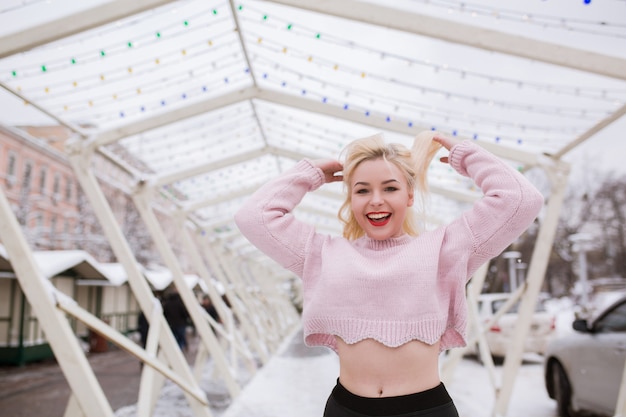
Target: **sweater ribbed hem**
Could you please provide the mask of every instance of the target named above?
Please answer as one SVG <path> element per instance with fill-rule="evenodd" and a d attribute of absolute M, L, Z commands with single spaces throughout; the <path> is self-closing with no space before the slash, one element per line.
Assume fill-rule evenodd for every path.
<path fill-rule="evenodd" d="M 418 340 L 430 345 L 440 341 L 440 350 L 446 350 L 450 348 L 464 346 L 465 342 L 462 331 L 464 324 L 457 328 L 446 327 L 444 322 L 440 319 L 436 318 L 430 320 L 402 321 L 380 320 L 370 320 L 359 318 L 308 318 L 304 324 L 304 331 L 305 343 L 309 346 L 325 346 L 337 351 L 335 336 L 340 336 L 347 344 L 353 344 L 366 339 L 373 339 L 389 347 L 397 347 L 413 340 Z"/>

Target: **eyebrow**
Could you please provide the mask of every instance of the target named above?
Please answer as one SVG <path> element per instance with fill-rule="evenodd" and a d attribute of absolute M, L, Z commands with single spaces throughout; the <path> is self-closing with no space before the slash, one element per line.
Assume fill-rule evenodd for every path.
<path fill-rule="evenodd" d="M 371 185 L 367 182 L 361 182 L 361 181 L 354 184 L 353 187 L 355 187 L 359 185 L 366 186 L 367 186 Z M 384 182 L 383 180 L 382 185 L 385 185 L 392 182 L 396 182 L 399 183 L 399 181 L 395 179 L 390 179 L 385 181 Z"/>

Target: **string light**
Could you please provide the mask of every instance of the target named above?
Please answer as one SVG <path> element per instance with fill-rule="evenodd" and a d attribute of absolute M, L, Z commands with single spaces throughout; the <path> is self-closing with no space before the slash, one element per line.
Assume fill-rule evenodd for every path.
<path fill-rule="evenodd" d="M 454 93 L 444 90 L 426 85 L 421 85 L 397 79 L 391 79 L 388 77 L 377 74 L 370 74 L 368 77 L 379 81 L 413 89 L 426 93 L 442 95 L 448 99 L 465 100 L 477 105 L 481 103 L 509 110 L 516 110 L 561 116 L 567 116 L 591 120 L 595 120 L 599 117 L 605 117 L 610 113 L 610 109 L 597 109 L 565 107 L 517 103 L 510 101 L 488 99 L 460 93 Z M 316 58 L 315 61 L 319 67 L 331 67 L 334 69 L 336 64 L 321 58 Z M 353 74 L 361 74 L 360 70 L 346 66 L 342 66 L 342 71 Z M 263 49 L 268 49 L 276 51 L 277 48 L 271 46 L 269 41 L 264 44 Z M 291 56 L 298 56 L 299 52 L 292 49 Z M 306 58 L 309 62 L 314 59 L 309 54 Z"/>
<path fill-rule="evenodd" d="M 21 4 L 17 4 L 1 8 L 0 10 L 0 14 L 6 14 L 34 5 L 38 3 L 47 2 L 47 0 L 21 0 Z"/>
<path fill-rule="evenodd" d="M 146 58 L 141 61 L 133 63 L 131 67 L 135 75 L 143 77 L 148 75 L 163 68 L 173 68 L 180 64 L 176 57 L 176 53 L 172 52 L 170 55 L 162 57 L 167 61 L 163 63 L 160 58 Z M 111 83 L 125 79 L 128 75 L 128 67 L 110 68 L 106 74 L 100 74 L 96 80 L 93 75 L 88 75 L 84 77 L 75 79 L 71 82 L 77 82 L 84 87 L 78 91 L 82 92 L 96 87 L 102 82 L 107 80 Z M 188 60 L 197 59 L 200 67 L 206 66 L 206 61 L 202 60 L 203 55 L 207 54 L 209 51 L 208 47 L 202 41 L 189 47 L 198 51 L 187 57 Z M 63 88 L 68 85 L 68 81 L 62 81 L 57 83 L 48 85 L 56 90 L 59 96 L 67 97 L 70 88 Z M 224 66 L 234 61 L 234 58 L 224 58 L 220 57 L 213 61 L 214 65 Z M 37 90 L 41 91 L 42 86 L 33 85 L 28 89 L 27 94 L 31 95 L 34 99 L 38 97 Z M 227 50 L 235 44 L 236 40 L 231 43 L 225 43 L 212 47 L 213 51 L 222 50 Z"/>
<path fill-rule="evenodd" d="M 172 24 L 158 31 L 138 34 L 134 40 L 130 40 L 123 44 L 118 44 L 114 43 L 102 46 L 97 52 L 98 58 L 103 58 L 128 52 L 134 49 L 136 45 L 140 44 L 144 47 L 148 47 L 152 44 L 161 40 L 163 31 L 168 31 L 168 38 L 173 40 L 184 35 L 192 35 L 198 31 L 198 35 L 207 29 L 198 24 L 197 27 L 184 25 L 184 29 L 177 29 L 177 25 Z M 46 64 L 48 71 L 62 71 L 72 65 L 79 63 L 85 65 L 94 62 L 94 53 L 86 51 L 69 57 L 59 57 L 50 61 Z M 27 78 L 37 74 L 30 71 L 28 67 L 17 67 L 13 69 L 20 73 L 20 78 Z M 76 45 L 66 45 L 62 50 L 69 50 L 77 47 Z M 230 34 L 233 30 L 225 31 L 218 35 Z M 202 17 L 202 13 L 195 18 L 199 21 Z M 222 18 L 222 20 L 227 22 L 227 17 Z M 169 31 L 169 28 L 174 28 L 174 30 Z M 200 34 L 199 39 L 204 38 Z M 0 74 L 3 72 L 0 68 Z"/>
<path fill-rule="evenodd" d="M 565 135 L 562 140 L 565 142 L 573 132 L 578 134 L 581 133 L 581 129 L 576 130 L 568 126 L 567 131 L 549 126 L 530 126 L 532 125 L 520 126 L 512 122 L 502 121 L 489 121 L 476 116 L 471 116 L 471 118 L 483 124 L 487 125 L 488 123 L 495 124 L 502 127 L 507 126 L 518 130 L 523 127 L 526 132 L 533 130 L 537 130 L 537 142 L 542 141 L 547 139 L 546 135 L 552 132 L 557 133 L 561 133 Z M 523 143 L 529 143 L 533 141 L 528 139 L 524 141 L 518 136 L 515 137 L 507 135 L 506 137 L 506 141 L 520 145 Z M 484 138 L 493 137 L 491 138 L 500 137 L 500 141 L 504 141 L 505 136 L 484 131 L 482 135 Z M 326 96 L 320 96 L 320 99 L 323 103 L 330 104 L 334 103 Z M 372 96 L 371 92 L 359 92 L 352 89 L 352 94 L 364 94 L 362 95 Z M 449 109 L 442 109 L 440 114 L 450 114 L 454 115 L 454 112 Z M 369 110 L 363 109 L 363 114 L 369 117 L 373 113 Z M 410 127 L 415 127 L 414 123 L 410 120 L 406 120 L 405 123 Z M 472 136 L 476 139 L 478 138 L 478 134 L 469 132 L 465 136 Z M 388 117 L 391 122 L 391 117 L 386 115 L 384 121 Z M 455 130 L 460 131 L 454 128 L 450 128 L 449 131 Z M 345 106 L 347 104 L 342 102 L 341 107 Z M 403 104 L 408 106 L 408 103 L 403 102 Z"/>
<path fill-rule="evenodd" d="M 501 8 L 495 9 L 488 6 L 448 0 L 412 0 L 412 1 L 426 4 L 434 7 L 445 8 L 463 14 L 470 14 L 471 17 L 481 16 L 533 25 L 559 30 L 567 31 L 568 33 L 577 32 L 607 37 L 621 38 L 625 40 L 626 34 L 622 33 L 610 32 L 611 29 L 625 29 L 626 25 L 617 22 L 585 20 L 586 19 L 565 18 L 562 16 L 554 16 L 535 13 L 531 15 L 526 12 Z M 583 5 L 589 5 L 592 0 L 583 0 Z"/>
<path fill-rule="evenodd" d="M 333 63 L 315 55 L 295 50 L 289 49 L 290 55 L 296 57 L 300 54 L 310 62 L 323 67 L 330 68 L 337 71 L 339 67 L 337 63 Z M 447 99 L 463 98 L 470 99 L 482 103 L 486 102 L 482 98 L 470 97 L 463 97 L 443 91 L 432 89 L 426 86 L 422 86 L 415 84 L 408 83 L 404 86 L 408 86 L 424 93 L 442 93 L 447 94 Z M 571 117 L 570 109 L 554 106 L 530 106 L 525 110 L 536 112 L 541 112 L 547 109 L 552 110 L 560 117 Z M 288 83 L 284 80 L 281 80 L 280 74 L 276 70 L 276 74 L 272 73 L 272 82 L 279 83 L 284 87 L 295 88 L 299 88 L 303 95 L 307 90 L 296 84 L 298 83 Z M 161 106 L 169 106 L 173 105 L 178 101 L 187 99 L 187 93 L 178 91 L 176 94 L 176 100 L 171 100 L 165 97 L 161 102 Z M 383 113 L 384 120 L 391 122 L 391 120 L 402 122 L 407 124 L 407 126 L 413 126 L 413 122 L 405 120 L 402 120 L 402 116 L 397 116 L 396 114 L 384 115 Z M 604 110 L 588 109 L 573 109 L 576 111 L 586 112 L 584 116 L 590 120 L 594 119 L 596 115 Z M 357 68 L 342 65 L 341 70 L 347 73 L 359 74 L 364 79 L 366 76 L 365 72 Z M 385 82 L 395 82 L 388 77 L 387 77 L 374 73 L 368 73 L 366 78 L 371 78 L 378 81 Z M 502 136 L 493 136 L 495 141 L 504 140 L 513 140 L 520 144 L 524 143 L 523 139 L 517 136 L 513 139 L 504 135 Z M 503 108 L 515 108 L 516 110 L 517 103 L 493 101 L 494 106 L 499 106 Z M 323 41 L 331 42 L 333 38 L 325 33 L 322 39 L 320 32 L 309 31 L 309 35 L 312 32 L 314 37 Z M 128 92 L 140 94 L 141 88 L 129 88 L 127 93 L 119 92 L 119 100 L 129 97 Z M 289 23 L 289 27 L 286 29 L 293 31 L 290 33 L 295 33 L 298 31 L 307 30 L 297 22 L 295 22 L 292 30 L 292 23 Z M 111 112 L 107 114 L 115 114 L 121 117 L 132 117 L 133 111 L 121 110 L 115 113 Z M 432 64 L 431 67 L 441 72 L 454 70 L 444 65 L 438 64 Z M 107 81 L 114 81 L 116 76 L 114 72 L 109 72 L 101 75 L 101 80 L 104 81 L 106 76 Z M 65 66 L 73 65 L 77 62 L 83 63 L 82 56 L 81 54 L 76 62 L 76 58 L 72 57 L 68 64 L 67 57 L 65 58 Z M 75 88 L 79 85 L 83 86 L 83 83 L 75 80 L 65 80 L 65 85 Z M 133 71 L 134 65 L 129 67 L 126 62 L 124 69 L 126 72 L 139 74 L 140 72 L 139 68 L 135 71 Z M 12 78 L 20 78 L 22 75 L 22 71 L 18 72 L 19 68 L 11 72 Z M 69 111 L 74 111 L 75 107 L 71 104 L 62 104 L 64 110 Z M 135 40 L 127 42 L 126 47 L 130 49 L 139 44 L 139 43 L 134 44 L 131 42 L 139 42 Z M 575 95 L 580 96 L 581 92 L 585 94 L 586 89 L 575 88 Z M 394 57 L 393 54 L 385 54 L 384 58 L 400 58 L 406 61 L 407 57 Z M 510 80 L 515 82 L 517 86 L 527 86 L 527 82 L 521 82 L 518 80 Z M 473 76 L 473 74 L 465 71 L 459 73 L 462 77 Z M 323 102 L 332 101 L 334 102 L 331 104 L 336 104 L 334 99 L 330 99 L 327 95 L 323 97 Z M 282 48 L 277 49 L 284 54 L 287 54 L 287 48 L 279 44 Z M 159 58 L 150 58 L 150 63 L 154 62 L 158 65 L 160 61 Z M 484 76 L 493 81 L 500 81 L 500 79 L 486 75 Z M 100 50 L 104 53 L 100 56 L 105 57 L 104 51 L 109 51 L 109 48 L 105 46 Z M 225 85 L 229 83 L 229 77 L 221 78 Z M 52 96 L 50 87 L 46 86 L 45 89 L 46 93 Z M 605 90 L 602 94 L 603 99 L 607 99 L 607 94 Z M 370 110 L 363 111 L 363 113 L 370 117 Z M 555 93 L 555 91 L 547 87 L 545 91 Z M 140 111 L 145 111 L 146 109 L 145 105 L 141 105 Z M 52 85 L 52 90 L 55 94 L 59 94 L 56 89 Z M 93 96 L 89 101 L 90 108 L 93 104 Z M 260 47 L 265 47 L 268 42 L 270 44 L 274 41 L 270 40 Z M 102 102 L 96 98 L 96 101 L 99 107 Z M 381 115 L 380 114 L 372 113 L 372 117 Z M 43 65 L 41 72 L 46 72 L 46 71 Z M 337 87 L 345 89 L 346 85 Z M 613 91 L 609 91 L 609 96 L 615 92 Z M 203 86 L 202 90 L 206 92 L 206 87 Z M 265 15 L 263 20 L 267 20 L 267 15 Z M 151 31 L 151 36 L 154 36 L 154 31 Z M 369 52 L 374 50 L 372 48 L 368 48 Z M 311 77 L 305 76 L 305 78 L 311 80 Z M 169 88 L 176 83 L 170 83 Z M 184 55 L 186 51 L 184 48 L 182 54 Z M 419 103 L 413 103 L 413 105 L 419 105 Z M 442 113 L 446 110 L 445 109 L 441 109 Z M 189 26 L 186 22 L 184 26 Z M 155 38 L 160 38 L 160 33 L 157 37 Z M 354 47 L 353 42 L 350 47 Z M 298 75 L 302 78 L 302 73 Z M 358 105 L 354 108 L 358 110 Z M 194 20 L 194 26 L 197 26 Z M 113 54 L 113 52 L 108 52 L 109 54 Z M 347 106 L 348 102 L 343 104 Z M 83 88 L 79 89 L 84 92 Z M 58 70 L 55 66 L 54 70 Z M 206 40 L 201 41 L 206 43 Z M 279 66 L 274 68 L 279 69 Z M 181 87 L 184 87 L 181 82 Z M 180 19 L 178 23 L 180 26 Z M 20 77 L 17 76 L 19 72 Z M 280 68 L 285 71 L 281 66 Z M 270 48 L 266 50 L 272 50 Z M 84 104 L 84 98 L 82 98 Z"/>
<path fill-rule="evenodd" d="M 162 98 L 156 103 L 152 105 L 146 104 L 137 105 L 133 108 L 127 108 L 123 110 L 118 110 L 113 113 L 107 110 L 90 113 L 89 117 L 102 123 L 114 120 L 116 113 L 118 120 L 120 112 L 124 112 L 126 118 L 132 117 L 161 108 L 174 106 L 183 101 L 194 98 L 200 95 L 209 92 L 217 92 L 226 85 L 232 84 L 236 85 L 249 78 L 245 78 L 234 76 L 229 77 L 229 83 L 225 83 L 224 80 L 214 80 L 211 84 L 186 88 L 183 99 L 183 93 L 177 93 L 173 92 Z M 77 115 L 86 109 L 79 102 L 74 107 L 70 105 L 70 111 Z M 97 108 L 106 109 L 107 98 L 104 97 L 94 100 L 98 104 Z M 118 101 L 122 101 L 132 92 L 128 92 L 123 95 L 116 95 Z M 167 84 L 163 90 L 170 91 L 176 86 Z M 157 91 L 149 91 L 152 96 Z M 49 106 L 53 111 L 56 106 Z M 142 96 L 148 94 L 142 92 Z"/>
<path fill-rule="evenodd" d="M 328 34 L 323 38 L 327 43 L 352 49 L 353 50 L 359 50 L 384 57 L 392 58 L 410 65 L 417 65 L 431 68 L 437 72 L 445 72 L 456 74 L 462 79 L 471 78 L 482 79 L 491 83 L 496 82 L 506 84 L 514 85 L 520 88 L 529 88 L 538 91 L 553 91 L 560 94 L 574 95 L 588 98 L 604 100 L 603 94 L 607 93 L 602 89 L 590 87 L 580 89 L 580 86 L 556 85 L 552 83 L 542 83 L 534 81 L 523 81 L 518 79 L 508 78 L 500 75 L 496 76 L 451 66 L 447 64 L 442 65 L 425 60 L 416 59 L 373 48 L 368 45 L 361 44 L 355 41 L 338 38 Z M 298 30 L 292 33 L 301 35 L 309 37 L 319 32 L 315 30 L 299 23 Z M 611 93 L 617 100 L 620 93 L 622 96 L 626 94 L 626 90 L 612 89 Z M 285 24 L 287 21 L 277 17 L 273 19 L 279 23 Z M 246 33 L 254 34 L 254 30 L 247 30 Z M 247 21 L 254 23 L 254 20 L 248 19 Z M 335 69 L 340 68 L 336 63 Z M 246 16 L 241 19 L 247 20 Z M 254 8 L 249 8 L 255 11 Z"/>
<path fill-rule="evenodd" d="M 209 151 L 207 145 L 216 146 L 227 144 L 234 148 L 235 137 L 246 138 L 254 135 L 258 135 L 258 126 L 254 123 L 251 114 L 246 119 L 252 121 L 248 123 L 234 122 L 226 124 L 222 123 L 223 127 L 216 129 L 211 125 L 211 140 L 208 142 L 206 137 L 194 136 L 186 136 L 182 138 L 177 137 L 176 146 L 172 146 L 172 137 L 168 136 L 165 141 L 154 141 L 150 138 L 146 138 L 136 139 L 132 141 L 124 141 L 124 146 L 132 153 L 140 153 L 144 161 L 151 166 L 160 165 L 162 169 L 174 155 L 178 157 L 185 156 L 189 156 L 193 158 L 197 158 L 198 154 L 203 154 L 215 151 L 215 148 Z M 207 130 L 208 126 L 204 126 L 203 132 Z M 185 152 L 180 152 L 180 149 L 185 149 Z"/>

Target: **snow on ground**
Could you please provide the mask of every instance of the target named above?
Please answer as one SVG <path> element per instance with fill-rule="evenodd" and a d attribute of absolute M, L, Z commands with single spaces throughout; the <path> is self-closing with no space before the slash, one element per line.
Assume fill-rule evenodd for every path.
<path fill-rule="evenodd" d="M 288 354 L 289 346 L 286 352 L 278 355 L 246 386 L 238 400 L 221 417 L 277 417 L 281 416 L 322 417 L 326 400 L 336 381 L 339 368 L 336 355 L 329 351 L 309 357 L 293 357 Z M 485 368 L 472 358 L 466 358 L 461 361 L 454 374 L 453 381 L 446 386 L 454 400 L 461 417 L 491 417 L 495 396 L 494 391 Z M 544 387 L 542 373 L 542 360 L 540 356 L 530 357 L 521 366 L 511 400 L 507 417 L 557 417 L 555 402 L 548 397 Z M 300 343 L 301 334 L 297 333 L 291 341 L 291 345 Z M 501 366 L 497 366 L 498 374 L 502 370 Z"/>
<path fill-rule="evenodd" d="M 304 346 L 300 329 L 285 340 L 272 359 L 251 378 L 244 372 L 240 373 L 243 389 L 238 398 L 231 403 L 228 393 L 221 382 L 217 380 L 210 361 L 205 368 L 200 385 L 206 393 L 211 405 L 211 414 L 216 417 L 322 417 L 327 398 L 336 382 L 339 370 L 338 357 L 327 348 L 311 348 Z M 460 417 L 492 417 L 495 400 L 495 390 L 491 383 L 486 369 L 473 358 L 468 357 L 459 362 L 451 380 L 445 384 L 457 407 Z M 543 357 L 536 355 L 526 355 L 518 372 L 507 412 L 506 417 L 557 417 L 556 403 L 548 397 L 543 380 Z M 153 417 L 194 417 L 180 388 L 167 381 L 157 402 Z M 556 317 L 557 337 L 572 332 L 571 324 L 574 317 L 572 301 L 568 299 L 552 300 L 547 307 Z M 136 406 L 130 406 L 116 411 L 116 417 L 136 417 Z M 496 382 L 501 380 L 502 366 L 496 365 Z"/>
<path fill-rule="evenodd" d="M 460 417 L 491 417 L 495 401 L 495 394 L 494 389 L 489 380 L 486 369 L 472 358 L 466 358 L 460 363 L 455 372 L 453 381 L 446 386 L 456 404 Z M 542 358 L 529 356 L 520 367 L 508 408 L 507 417 L 557 417 L 556 403 L 548 397 L 543 380 Z M 501 377 L 502 366 L 497 366 L 497 379 Z"/>
<path fill-rule="evenodd" d="M 296 332 L 286 340 L 271 360 L 250 379 L 243 382 L 244 387 L 238 398 L 231 404 L 224 388 L 217 382 L 211 364 L 207 365 L 200 384 L 212 404 L 211 412 L 214 417 L 322 417 L 327 397 L 335 384 L 339 369 L 337 355 L 325 348 L 309 348 L 304 346 L 301 332 Z M 456 404 L 460 417 L 491 417 L 495 400 L 494 389 L 489 380 L 486 369 L 473 358 L 464 358 L 457 367 L 452 380 L 446 386 Z M 506 417 L 556 417 L 556 403 L 547 396 L 542 377 L 542 357 L 529 355 L 520 367 Z M 168 381 L 165 385 L 157 402 L 153 417 L 193 417 L 192 413 L 180 388 Z M 136 416 L 136 406 L 130 406 L 116 411 L 116 417 Z M 499 379 L 502 366 L 496 366 Z"/>

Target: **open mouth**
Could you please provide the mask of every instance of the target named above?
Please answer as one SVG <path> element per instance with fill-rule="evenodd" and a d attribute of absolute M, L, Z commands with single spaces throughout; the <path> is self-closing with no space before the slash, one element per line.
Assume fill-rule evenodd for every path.
<path fill-rule="evenodd" d="M 374 226 L 382 226 L 386 225 L 389 221 L 391 217 L 391 213 L 385 213 L 387 212 L 383 213 L 370 213 L 366 216 L 369 222 Z"/>

